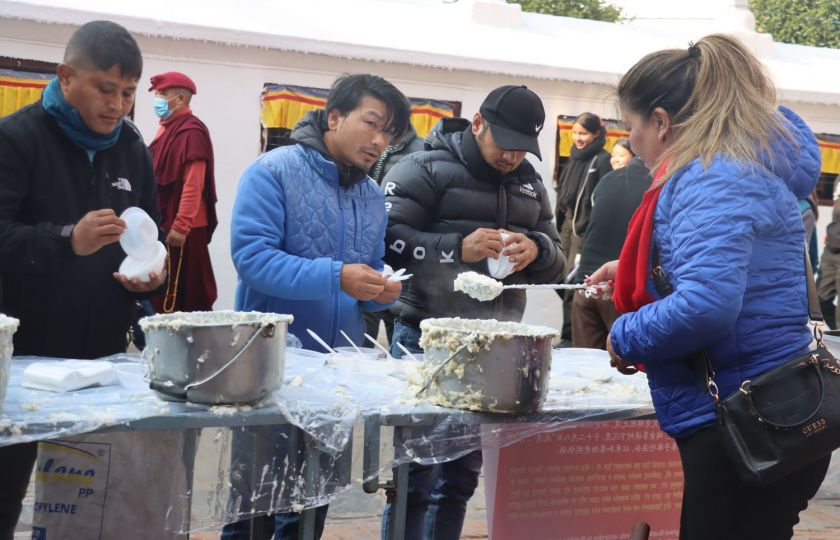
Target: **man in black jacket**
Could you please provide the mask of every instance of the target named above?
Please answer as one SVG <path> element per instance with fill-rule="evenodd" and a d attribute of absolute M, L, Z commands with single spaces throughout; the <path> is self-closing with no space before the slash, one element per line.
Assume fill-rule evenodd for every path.
<path fill-rule="evenodd" d="M 46 86 L 41 100 L 0 121 L 0 311 L 20 319 L 20 328 L 14 339 L 15 354 L 76 358 L 96 358 L 125 351 L 137 295 L 154 291 L 162 285 L 165 276 L 153 274 L 147 283 L 116 274 L 124 254 L 117 243 L 126 225 L 117 216 L 128 207 L 139 206 L 156 220 L 155 183 L 150 155 L 138 131 L 124 118 L 132 108 L 143 59 L 135 39 L 121 26 L 105 21 L 94 21 L 79 28 L 71 37 L 55 78 Z M 36 443 L 0 447 L 0 539 L 12 537 L 36 454 Z"/>
<path fill-rule="evenodd" d="M 390 171 L 384 181 L 389 219 L 386 237 L 386 261 L 395 268 L 404 267 L 415 276 L 406 282 L 395 309 L 397 315 L 391 352 L 396 358 L 403 355 L 397 344 L 419 353 L 420 321 L 430 317 L 460 317 L 520 321 L 527 301 L 523 290 L 508 290 L 491 302 L 479 302 L 453 290 L 454 279 L 460 272 L 471 271 L 488 274 L 488 259 L 509 258 L 514 270 L 503 283 L 559 283 L 565 261 L 546 189 L 533 167 L 524 158 L 527 151 L 540 158 L 537 138 L 546 117 L 539 97 L 523 86 L 504 86 L 490 92 L 472 122 L 464 119 L 443 119 L 426 140 L 426 151 L 407 156 Z M 467 503 L 476 486 L 482 462 L 480 450 L 453 461 L 432 468 L 413 464 L 409 474 L 409 499 L 406 522 L 406 538 L 459 538 Z M 387 509 L 382 523 L 386 533 L 391 523 Z"/>

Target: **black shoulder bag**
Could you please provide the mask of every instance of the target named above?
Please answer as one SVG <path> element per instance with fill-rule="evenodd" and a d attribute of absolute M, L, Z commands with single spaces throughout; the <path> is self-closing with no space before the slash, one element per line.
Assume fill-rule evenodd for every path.
<path fill-rule="evenodd" d="M 743 480 L 752 484 L 767 485 L 827 455 L 840 446 L 840 364 L 822 342 L 822 319 L 812 270 L 806 251 L 805 264 L 809 304 L 809 315 L 816 341 L 816 348 L 807 354 L 790 359 L 783 364 L 753 379 L 744 380 L 737 391 L 724 398 L 719 396 L 708 351 L 704 349 L 691 357 L 693 366 L 702 378 L 702 383 L 714 402 L 719 425 L 729 457 Z M 659 252 L 654 248 L 654 266 L 652 275 L 656 289 L 663 297 L 674 292 L 661 266 Z"/>

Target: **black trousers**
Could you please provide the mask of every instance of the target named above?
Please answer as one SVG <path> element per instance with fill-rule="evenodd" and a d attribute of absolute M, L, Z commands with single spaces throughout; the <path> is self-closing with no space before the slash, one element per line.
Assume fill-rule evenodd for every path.
<path fill-rule="evenodd" d="M 676 441 L 680 452 L 685 479 L 681 521 L 680 540 L 744 540 L 749 539 L 772 540 L 790 540 L 793 535 L 793 528 L 799 521 L 799 512 L 807 508 L 808 502 L 816 493 L 827 472 L 830 455 L 816 461 L 768 486 L 755 486 L 743 483 L 739 478 L 725 451 L 722 436 L 715 425 Z"/>
<path fill-rule="evenodd" d="M 37 443 L 33 442 L 0 447 L 0 540 L 12 540 L 17 522 L 22 508 L 22 502 L 27 490 L 32 470 L 37 457 Z"/>

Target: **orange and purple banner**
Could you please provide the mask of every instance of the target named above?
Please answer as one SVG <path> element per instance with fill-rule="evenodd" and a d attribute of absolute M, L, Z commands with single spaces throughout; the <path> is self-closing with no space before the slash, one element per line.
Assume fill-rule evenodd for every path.
<path fill-rule="evenodd" d="M 39 99 L 44 88 L 55 75 L 0 69 L 0 117 L 6 116 Z"/>
<path fill-rule="evenodd" d="M 325 108 L 328 90 L 288 85 L 266 84 L 262 96 L 262 122 L 264 127 L 291 129 L 308 111 Z M 424 99 L 409 99 L 412 107 L 411 121 L 418 135 L 424 138 L 432 128 L 442 117 L 452 117 L 454 113 L 454 105 L 447 102 Z"/>

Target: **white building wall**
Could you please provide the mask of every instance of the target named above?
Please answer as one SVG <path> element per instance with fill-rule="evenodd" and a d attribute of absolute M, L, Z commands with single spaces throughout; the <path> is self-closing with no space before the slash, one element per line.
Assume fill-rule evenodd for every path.
<path fill-rule="evenodd" d="M 588 110 L 609 118 L 616 118 L 618 114 L 611 88 L 604 85 L 517 78 L 471 72 L 427 68 L 405 64 L 383 63 L 263 49 L 227 46 L 205 42 L 137 36 L 146 63 L 136 101 L 135 122 L 149 143 L 157 130 L 157 119 L 152 112 L 152 96 L 147 90 L 149 77 L 157 73 L 174 70 L 185 72 L 196 82 L 198 91 L 192 105 L 194 111 L 209 127 L 215 150 L 219 225 L 211 245 L 211 255 L 219 288 L 215 309 L 232 308 L 236 278 L 229 254 L 229 228 L 232 206 L 240 173 L 258 156 L 260 129 L 260 94 L 263 84 L 268 82 L 327 88 L 339 74 L 351 72 L 372 72 L 389 79 L 408 96 L 461 101 L 463 116 L 472 117 L 489 91 L 502 84 L 525 84 L 543 98 L 547 121 L 539 138 L 545 161 L 530 158 L 549 186 L 554 165 L 556 134 L 553 119 L 560 115 L 574 115 Z M 64 25 L 51 25 L 0 18 L 0 55 L 60 63 L 65 44 L 75 27 Z M 818 132 L 840 133 L 840 109 L 821 105 L 792 104 Z M 544 292 L 530 297 L 526 320 L 559 324 L 560 305 L 554 294 Z"/>

